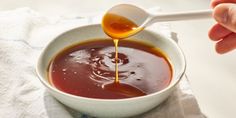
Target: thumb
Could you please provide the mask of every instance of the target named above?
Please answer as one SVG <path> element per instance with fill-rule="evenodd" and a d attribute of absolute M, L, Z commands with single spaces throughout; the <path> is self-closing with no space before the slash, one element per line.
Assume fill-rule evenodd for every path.
<path fill-rule="evenodd" d="M 220 24 L 226 28 L 232 31 L 232 32 L 236 32 L 236 4 L 228 3 L 224 3 L 217 5 L 214 9 L 213 16 L 219 24 Z"/>

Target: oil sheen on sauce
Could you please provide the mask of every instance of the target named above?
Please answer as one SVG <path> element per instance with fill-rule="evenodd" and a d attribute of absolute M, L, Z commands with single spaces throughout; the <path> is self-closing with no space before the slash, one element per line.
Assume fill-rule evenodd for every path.
<path fill-rule="evenodd" d="M 119 53 L 116 54 L 114 51 L 114 44 L 112 40 L 106 39 L 97 39 L 79 43 L 66 48 L 57 54 L 52 60 L 49 66 L 48 71 L 48 75 L 50 83 L 55 87 L 60 90 L 70 94 L 91 98 L 110 99 L 115 99 L 128 98 L 146 95 L 159 91 L 168 86 L 171 80 L 172 73 L 172 69 L 170 64 L 168 60 L 164 54 L 158 49 L 146 43 L 127 39 L 123 40 L 119 40 Z M 116 68 L 115 63 L 117 62 L 119 69 L 118 73 L 119 79 L 119 83 L 115 82 L 116 72 Z"/>

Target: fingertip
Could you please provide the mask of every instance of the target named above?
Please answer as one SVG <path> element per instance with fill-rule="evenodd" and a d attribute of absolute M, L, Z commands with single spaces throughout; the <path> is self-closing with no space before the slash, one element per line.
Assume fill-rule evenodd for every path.
<path fill-rule="evenodd" d="M 218 42 L 216 43 L 215 48 L 216 52 L 219 54 L 224 54 L 233 50 L 236 48 L 236 39 L 235 41 L 236 37 L 236 33 L 233 33 L 229 35 Z"/>
<path fill-rule="evenodd" d="M 209 30 L 208 34 L 209 38 L 213 41 L 217 41 L 220 40 L 228 35 L 232 33 L 232 32 L 224 27 L 217 23 L 218 24 L 216 24 Z"/>
<path fill-rule="evenodd" d="M 219 3 L 217 1 L 219 0 L 212 0 L 210 4 L 210 7 L 213 8 Z"/>
<path fill-rule="evenodd" d="M 212 28 L 208 31 L 208 35 L 209 39 L 213 40 L 211 41 L 216 41 L 220 39 L 215 38 L 215 35 L 213 34 L 215 34 Z"/>
<path fill-rule="evenodd" d="M 211 0 L 210 5 L 212 8 L 213 8 L 222 3 L 236 3 L 236 0 Z"/>
<path fill-rule="evenodd" d="M 216 28 L 217 29 L 216 27 L 218 26 L 215 25 L 213 26 L 212 27 L 208 32 L 208 36 L 212 41 L 216 41 L 219 40 L 217 36 L 215 35 L 217 35 L 216 30 L 217 32 Z"/>
<path fill-rule="evenodd" d="M 219 4 L 222 3 L 222 0 L 212 0 L 210 4 L 211 7 L 213 8 Z"/>
<path fill-rule="evenodd" d="M 225 54 L 227 52 L 223 46 L 222 48 L 222 45 L 218 42 L 217 44 L 216 42 L 215 49 L 218 54 Z"/>
<path fill-rule="evenodd" d="M 218 5 L 214 8 L 212 16 L 216 19 L 215 20 L 221 24 L 227 24 L 228 18 L 228 14 L 229 6 L 232 4 L 228 4 L 224 3 L 226 4 L 220 4 Z"/>

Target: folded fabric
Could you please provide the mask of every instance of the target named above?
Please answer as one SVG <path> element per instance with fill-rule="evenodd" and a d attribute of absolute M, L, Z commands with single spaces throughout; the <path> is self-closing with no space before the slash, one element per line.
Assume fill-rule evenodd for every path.
<path fill-rule="evenodd" d="M 92 17 L 84 18 L 80 17 L 70 18 L 61 17 L 53 18 L 45 17 L 34 11 L 28 8 L 21 8 L 12 11 L 2 12 L 0 14 L 0 100 L 0 117 L 3 118 L 73 118 L 79 118 L 90 117 L 65 106 L 52 97 L 38 79 L 35 70 L 35 65 L 39 54 L 44 46 L 54 37 L 67 30 L 84 25 L 98 22 L 99 17 Z M 176 89 L 168 99 L 160 105 L 148 112 L 136 117 L 145 118 L 204 118 L 204 117 L 199 108 L 196 100 L 192 92 L 186 77 L 184 77 L 181 81 Z M 151 28 L 168 36 L 172 36 L 169 25 L 165 23 L 152 26 Z"/>

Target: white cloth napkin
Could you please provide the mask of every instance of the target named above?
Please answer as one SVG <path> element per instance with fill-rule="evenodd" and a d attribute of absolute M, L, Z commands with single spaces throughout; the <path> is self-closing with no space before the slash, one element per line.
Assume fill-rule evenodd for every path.
<path fill-rule="evenodd" d="M 88 116 L 71 109 L 65 106 L 52 97 L 38 79 L 35 70 L 35 65 L 38 56 L 43 47 L 54 37 L 58 35 L 62 32 L 79 26 L 94 23 L 100 17 L 91 17 L 85 18 L 79 17 L 71 18 L 65 17 L 49 18 L 41 15 L 28 8 L 23 8 L 5 12 L 0 12 L 0 118 L 87 118 Z M 181 81 L 179 85 L 170 97 L 160 105 L 148 112 L 136 117 L 145 118 L 204 118 L 205 116 L 201 113 L 196 100 L 192 92 L 186 77 L 184 77 Z M 166 35 L 171 36 L 169 24 L 165 24 L 160 24 L 150 27 Z"/>

